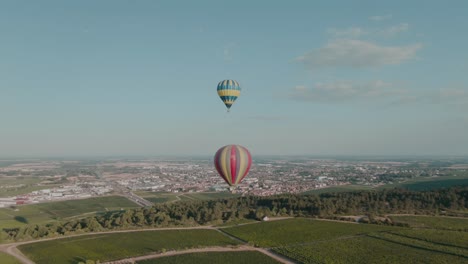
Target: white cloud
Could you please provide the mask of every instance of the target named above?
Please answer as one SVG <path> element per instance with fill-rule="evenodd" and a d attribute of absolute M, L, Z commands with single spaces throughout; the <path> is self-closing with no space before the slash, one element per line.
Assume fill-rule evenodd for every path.
<path fill-rule="evenodd" d="M 331 28 L 327 30 L 327 32 L 335 37 L 342 38 L 358 38 L 364 35 L 368 34 L 369 33 L 365 30 L 359 27 L 352 27 L 345 29 L 341 29 Z"/>
<path fill-rule="evenodd" d="M 376 21 L 382 21 L 387 20 L 392 18 L 392 14 L 387 14 L 385 15 L 378 15 L 369 17 L 369 20 Z"/>
<path fill-rule="evenodd" d="M 325 46 L 316 50 L 310 52 L 296 58 L 295 61 L 302 63 L 307 67 L 311 69 L 329 67 L 374 67 L 378 66 L 400 64 L 415 57 L 416 53 L 422 46 L 420 43 L 404 46 L 383 46 L 367 41 L 352 39 L 338 39 L 330 42 Z"/>
<path fill-rule="evenodd" d="M 364 100 L 374 100 L 378 98 L 389 98 L 404 95 L 406 91 L 400 89 L 396 89 L 392 84 L 381 80 L 376 80 L 367 82 L 345 81 L 337 81 L 329 83 L 317 83 L 310 89 L 304 86 L 297 86 L 293 88 L 289 98 L 299 101 L 328 102 L 342 102 Z"/>
<path fill-rule="evenodd" d="M 385 37 L 392 37 L 400 33 L 405 32 L 409 30 L 409 24 L 407 23 L 401 23 L 398 25 L 392 26 L 382 30 L 378 31 L 378 35 L 379 34 Z"/>

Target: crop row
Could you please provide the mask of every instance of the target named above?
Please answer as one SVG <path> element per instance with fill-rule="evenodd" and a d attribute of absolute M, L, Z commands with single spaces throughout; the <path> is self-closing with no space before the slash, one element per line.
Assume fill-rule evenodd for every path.
<path fill-rule="evenodd" d="M 408 246 L 409 247 L 421 249 L 436 252 L 444 253 L 462 257 L 468 258 L 468 249 L 464 248 L 445 245 L 438 243 L 430 242 L 426 241 L 416 238 L 412 238 L 405 236 L 400 235 L 391 233 L 380 233 L 376 234 L 370 234 L 369 236 L 377 239 L 381 239 L 390 242 Z"/>
<path fill-rule="evenodd" d="M 277 247 L 332 239 L 344 236 L 353 236 L 373 232 L 395 230 L 399 230 L 400 228 L 388 226 L 384 226 L 360 224 L 346 223 L 297 218 L 288 220 L 268 222 L 252 225 L 247 225 L 223 229 L 227 232 L 246 241 L 253 243 L 262 247 Z"/>
<path fill-rule="evenodd" d="M 432 251 L 425 250 L 366 236 L 362 236 L 349 239 L 336 239 L 307 245 L 275 248 L 276 252 L 296 260 L 302 263 L 410 263 L 461 263 L 466 260 L 465 258 Z"/>
<path fill-rule="evenodd" d="M 238 244 L 235 241 L 213 230 L 167 230 L 165 231 L 147 231 L 123 233 L 115 233 L 75 237 L 35 243 L 23 245 L 19 247 L 22 252 L 36 263 L 75 263 L 80 261 L 95 260 L 106 261 L 131 257 L 169 250 L 178 250 L 188 248 L 212 246 L 226 246 Z"/>

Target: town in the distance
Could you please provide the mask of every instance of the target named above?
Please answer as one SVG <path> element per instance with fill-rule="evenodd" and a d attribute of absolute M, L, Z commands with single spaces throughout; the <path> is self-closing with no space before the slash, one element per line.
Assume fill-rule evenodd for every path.
<path fill-rule="evenodd" d="M 229 187 L 217 173 L 210 158 L 104 159 L 84 160 L 0 160 L 0 166 L 0 207 L 64 200 L 69 200 L 116 194 L 122 195 L 142 206 L 148 206 L 152 203 L 137 195 L 139 191 L 162 193 L 173 193 L 175 198 L 180 200 L 180 196 L 192 193 L 205 193 L 228 192 L 240 196 L 252 195 L 257 196 L 267 196 L 285 193 L 303 193 L 340 188 L 344 190 L 381 188 L 386 187 L 399 187 L 420 182 L 434 182 L 443 180 L 454 185 L 467 181 L 468 171 L 468 159 L 464 158 L 364 158 L 351 158 L 267 157 L 254 160 L 254 164 L 248 176 L 238 186 Z"/>

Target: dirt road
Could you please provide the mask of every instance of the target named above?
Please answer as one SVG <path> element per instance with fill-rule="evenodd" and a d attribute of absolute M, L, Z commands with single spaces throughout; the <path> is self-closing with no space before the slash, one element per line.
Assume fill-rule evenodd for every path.
<path fill-rule="evenodd" d="M 163 257 L 192 253 L 211 252 L 224 252 L 247 251 L 257 251 L 269 256 L 274 259 L 282 263 L 289 264 L 295 263 L 283 257 L 264 249 L 251 247 L 252 246 L 243 245 L 239 247 L 212 247 L 196 249 L 192 249 L 177 251 L 171 251 L 163 253 L 147 255 L 143 256 L 130 258 L 107 262 L 102 264 L 125 264 L 134 263 L 138 261 Z"/>
<path fill-rule="evenodd" d="M 228 237 L 241 243 L 245 243 L 245 242 L 224 232 L 217 227 L 209 226 L 199 226 L 197 227 L 189 227 L 157 228 L 152 228 L 133 230 L 121 230 L 98 232 L 66 236 L 67 237 L 59 237 L 49 238 L 31 241 L 20 242 L 0 245 L 0 250 L 17 258 L 22 264 L 34 264 L 34 262 L 29 259 L 16 248 L 21 245 L 53 240 L 76 237 L 95 235 L 101 234 L 122 233 L 136 232 L 153 231 L 176 230 L 192 230 L 194 229 L 215 230 Z M 199 252 L 212 252 L 235 251 L 258 251 L 271 257 L 282 263 L 288 263 L 286 264 L 295 263 L 284 257 L 266 249 L 252 247 L 244 244 L 238 247 L 213 247 L 197 249 L 191 249 L 179 251 L 172 251 L 164 253 L 154 254 L 143 256 L 130 258 L 109 262 L 106 263 L 133 263 L 133 261 L 155 258 L 166 256 Z M 251 224 L 258 223 L 260 222 L 254 222 Z"/>

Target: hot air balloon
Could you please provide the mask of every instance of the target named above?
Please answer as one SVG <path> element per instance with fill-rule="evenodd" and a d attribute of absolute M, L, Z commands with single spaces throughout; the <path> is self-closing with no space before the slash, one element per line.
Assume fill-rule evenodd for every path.
<path fill-rule="evenodd" d="M 238 82 L 233 80 L 224 80 L 220 82 L 219 81 L 217 88 L 217 92 L 219 96 L 226 106 L 229 112 L 230 109 L 232 105 L 238 97 L 240 94 L 241 89 Z"/>
<path fill-rule="evenodd" d="M 244 147 L 239 145 L 228 145 L 219 149 L 216 153 L 214 157 L 214 165 L 220 176 L 224 179 L 227 184 L 231 186 L 235 186 L 241 182 L 245 177 L 248 173 L 250 169 L 252 161 L 251 155 L 248 150 Z"/>

